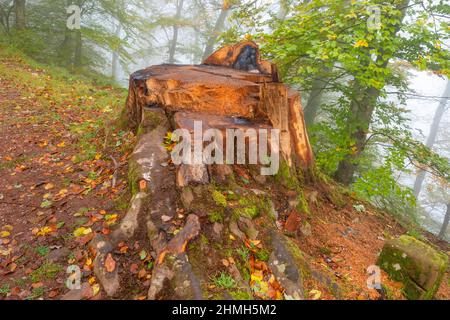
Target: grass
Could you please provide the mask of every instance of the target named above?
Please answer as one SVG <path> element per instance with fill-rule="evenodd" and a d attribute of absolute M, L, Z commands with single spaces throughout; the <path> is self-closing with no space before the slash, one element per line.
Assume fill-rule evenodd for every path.
<path fill-rule="evenodd" d="M 220 274 L 212 279 L 213 282 L 216 287 L 226 289 L 232 289 L 237 287 L 237 284 L 235 280 L 228 274 L 224 272 L 221 272 Z"/>
<path fill-rule="evenodd" d="M 46 256 L 49 252 L 50 251 L 49 247 L 45 246 L 40 246 L 36 248 L 36 252 L 41 256 Z"/>
<path fill-rule="evenodd" d="M 10 293 L 10 286 L 7 284 L 6 284 L 1 287 L 0 288 L 0 295 L 5 295 L 5 296 Z"/>
<path fill-rule="evenodd" d="M 45 280 L 50 280 L 55 278 L 57 274 L 63 270 L 63 268 L 59 265 L 48 261 L 43 264 L 37 269 L 33 271 L 30 275 L 30 278 L 33 283 Z"/>
<path fill-rule="evenodd" d="M 249 257 L 250 257 L 250 253 L 249 249 L 243 246 L 241 248 L 237 248 L 237 250 L 236 251 L 241 258 L 244 262 L 248 261 Z"/>

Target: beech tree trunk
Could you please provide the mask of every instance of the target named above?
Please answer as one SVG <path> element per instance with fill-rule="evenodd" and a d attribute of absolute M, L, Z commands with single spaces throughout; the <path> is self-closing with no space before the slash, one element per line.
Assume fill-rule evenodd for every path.
<path fill-rule="evenodd" d="M 226 19 L 230 10 L 229 7 L 228 7 L 224 5 L 222 8 L 220 13 L 216 21 L 214 28 L 211 33 L 210 37 L 209 37 L 204 50 L 202 58 L 202 62 L 204 60 L 213 53 L 214 46 L 216 42 L 218 36 L 222 30 L 224 26 L 225 22 Z"/>
<path fill-rule="evenodd" d="M 112 66 L 111 75 L 114 80 L 117 80 L 118 76 L 119 57 L 119 53 L 118 52 L 119 48 L 117 48 L 117 49 L 113 51 L 112 58 Z M 116 26 L 115 34 L 118 38 L 119 37 L 121 32 L 121 26 L 120 24 Z"/>
<path fill-rule="evenodd" d="M 173 27 L 173 37 L 170 45 L 169 52 L 169 63 L 171 64 L 175 63 L 175 56 L 178 39 L 179 29 L 178 22 L 181 17 L 181 15 L 183 7 L 184 0 L 178 0 L 177 2 L 175 19 L 175 23 Z"/>
<path fill-rule="evenodd" d="M 446 109 L 448 98 L 450 95 L 450 81 L 447 81 L 447 84 L 441 99 L 437 108 L 435 112 L 432 124 L 430 128 L 430 132 L 427 139 L 426 144 L 427 147 L 432 148 L 435 142 L 441 120 Z M 426 172 L 422 170 L 420 170 L 416 178 L 414 185 L 414 194 L 417 198 L 421 191 L 424 180 L 425 180 Z"/>
<path fill-rule="evenodd" d="M 22 30 L 26 29 L 26 0 L 14 0 L 15 21 L 15 28 L 18 30 Z"/>
<path fill-rule="evenodd" d="M 374 111 L 376 102 L 380 94 L 380 90 L 373 87 L 368 87 L 362 88 L 356 80 L 355 83 L 354 98 L 351 103 L 349 119 L 347 121 L 347 126 L 351 140 L 354 141 L 355 152 L 346 156 L 338 165 L 338 169 L 335 173 L 335 179 L 339 182 L 347 186 L 352 183 L 354 174 L 358 166 L 357 161 L 360 155 L 364 150 L 366 142 L 368 130 L 372 121 L 373 111 Z M 398 23 L 392 33 L 393 38 L 398 32 L 406 14 L 406 9 L 409 3 L 409 0 L 405 0 L 398 4 L 397 7 L 402 13 Z M 385 69 L 389 63 L 389 59 L 384 60 L 380 67 Z M 377 57 L 378 60 L 382 59 L 382 54 Z M 361 96 L 361 99 L 356 98 Z"/>
<path fill-rule="evenodd" d="M 449 224 L 450 218 L 450 203 L 447 203 L 447 208 L 443 223 L 442 227 L 441 228 L 440 232 L 438 236 L 441 239 L 443 239 L 446 233 L 447 228 Z"/>

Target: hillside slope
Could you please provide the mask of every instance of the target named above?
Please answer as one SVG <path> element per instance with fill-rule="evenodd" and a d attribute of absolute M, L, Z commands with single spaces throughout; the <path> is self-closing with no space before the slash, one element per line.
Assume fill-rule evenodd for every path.
<path fill-rule="evenodd" d="M 96 85 L 58 69 L 39 65 L 9 49 L 0 48 L 0 173 L 3 178 L 0 182 L 0 299 L 104 299 L 109 298 L 94 271 L 97 260 L 89 244 L 94 236 L 108 238 L 118 230 L 127 214 L 130 198 L 144 188 L 135 178 L 129 165 L 131 152 L 137 140 L 134 135 L 122 129 L 116 121 L 124 104 L 125 91 L 109 86 Z M 197 279 L 193 291 L 185 294 L 201 295 L 205 299 L 265 299 L 298 298 L 285 294 L 289 290 L 307 299 L 402 299 L 401 284 L 392 281 L 382 272 L 383 293 L 367 288 L 367 267 L 374 264 L 386 240 L 407 232 L 394 219 L 353 198 L 344 190 L 330 182 L 323 181 L 305 186 L 282 169 L 277 177 L 260 180 L 253 167 L 233 166 L 232 177 L 226 181 L 193 188 L 190 196 L 176 191 L 156 190 L 153 199 L 166 199 L 173 194 L 177 214 L 169 219 L 161 215 L 167 237 L 172 241 L 190 225 L 200 226 L 185 249 L 191 269 L 187 272 Z M 117 273 L 120 280 L 113 299 L 146 299 L 157 274 L 158 257 L 148 238 L 150 231 L 146 221 L 137 219 L 138 228 L 131 238 L 116 243 L 103 262 L 108 271 Z M 65 286 L 67 266 L 77 265 L 82 272 L 82 290 L 70 290 Z M 447 271 L 436 299 L 450 299 L 449 275 Z M 158 298 L 174 298 L 180 293 L 162 289 Z M 437 246 L 448 253 L 448 246 L 426 235 Z M 291 268 L 276 267 L 284 259 Z M 285 279 L 297 279 L 292 283 Z"/>

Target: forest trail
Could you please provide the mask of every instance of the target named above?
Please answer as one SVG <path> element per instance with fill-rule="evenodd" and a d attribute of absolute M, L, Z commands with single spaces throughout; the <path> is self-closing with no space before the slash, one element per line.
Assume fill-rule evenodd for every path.
<path fill-rule="evenodd" d="M 107 234 L 120 217 L 127 204 L 127 179 L 122 179 L 126 161 L 126 149 L 132 138 L 124 133 L 105 129 L 113 109 L 122 104 L 123 92 L 111 87 L 94 87 L 62 74 L 30 66 L 21 58 L 0 50 L 0 120 L 1 125 L 0 150 L 0 289 L 3 294 L 10 294 L 10 299 L 58 299 L 68 290 L 65 285 L 67 277 L 66 268 L 70 265 L 79 265 L 84 277 L 88 279 L 91 289 L 84 288 L 84 295 L 100 297 L 97 293 L 100 288 L 92 274 L 92 258 L 87 250 L 86 245 L 96 232 Z"/>
<path fill-rule="evenodd" d="M 19 56 L 0 49 L 0 299 L 59 299 L 63 298 L 84 299 L 108 299 L 93 272 L 93 256 L 87 245 L 95 234 L 108 235 L 125 214 L 130 198 L 126 179 L 127 162 L 136 137 L 115 127 L 110 121 L 116 117 L 124 102 L 124 91 L 107 86 L 94 86 L 56 70 L 45 70 Z M 402 234 L 406 231 L 391 218 L 367 206 L 363 213 L 356 209 L 359 202 L 347 195 L 338 204 L 327 196 L 330 190 L 310 190 L 305 190 L 305 196 L 310 203 L 311 214 L 302 214 L 296 219 L 291 218 L 292 223 L 302 222 L 301 237 L 293 240 L 311 259 L 309 263 L 322 275 L 333 279 L 340 286 L 343 299 L 380 299 L 379 293 L 367 288 L 367 267 L 375 262 L 386 238 Z M 120 266 L 122 271 L 122 287 L 116 299 L 146 299 L 153 265 L 148 243 L 133 239 L 114 248 L 114 259 L 108 261 L 107 268 L 111 270 Z M 222 251 L 214 250 L 217 245 L 212 228 L 207 227 L 189 249 L 202 248 L 207 252 L 213 252 L 203 272 L 231 269 L 240 258 L 237 252 L 242 248 L 228 238 Z M 306 299 L 335 299 L 329 289 L 315 280 L 308 280 L 304 283 Z M 65 270 L 71 265 L 77 265 L 82 271 L 82 290 L 70 293 L 65 284 L 68 275 Z M 271 186 L 249 181 L 250 173 L 243 170 L 239 175 L 247 191 L 261 189 Z M 275 196 L 273 200 L 282 217 L 288 220 L 292 212 L 286 210 L 288 199 Z M 402 298 L 400 284 L 390 281 L 383 271 L 381 280 L 393 290 L 390 298 Z M 450 299 L 450 290 L 448 272 L 437 295 L 437 299 Z M 255 219 L 255 225 L 263 238 L 267 221 Z M 265 265 L 262 252 L 254 255 L 262 259 L 255 264 Z M 210 284 L 208 291 L 213 292 L 219 289 Z M 444 252 L 449 248 L 442 244 Z"/>

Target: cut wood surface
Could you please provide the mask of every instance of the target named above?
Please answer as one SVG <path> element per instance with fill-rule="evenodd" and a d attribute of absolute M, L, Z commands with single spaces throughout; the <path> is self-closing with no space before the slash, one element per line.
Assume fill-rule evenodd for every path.
<path fill-rule="evenodd" d="M 225 47 L 220 49 L 207 58 L 202 65 L 157 65 L 138 71 L 131 75 L 127 108 L 130 125 L 136 131 L 143 119 L 143 108 L 150 107 L 160 107 L 169 112 L 186 111 L 192 119 L 192 113 L 198 113 L 198 120 L 207 120 L 209 126 L 213 124 L 224 127 L 235 127 L 236 123 L 230 120 L 234 117 L 248 120 L 250 124 L 259 124 L 266 123 L 280 130 L 280 147 L 283 157 L 290 165 L 294 163 L 304 168 L 312 166 L 313 162 L 313 156 L 306 130 L 299 94 L 280 82 L 275 66 L 269 62 L 261 61 L 257 45 L 252 42 L 244 42 L 233 46 Z M 177 122 L 183 122 L 182 115 L 178 114 Z M 223 118 L 208 118 L 207 115 L 219 116 Z"/>

